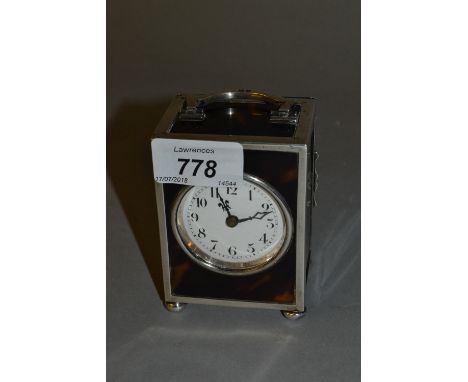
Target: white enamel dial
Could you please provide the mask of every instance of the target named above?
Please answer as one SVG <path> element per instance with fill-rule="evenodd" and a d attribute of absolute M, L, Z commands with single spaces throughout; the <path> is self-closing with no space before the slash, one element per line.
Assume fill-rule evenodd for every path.
<path fill-rule="evenodd" d="M 179 194 L 174 206 L 172 223 L 175 236 L 186 253 L 199 264 L 214 271 L 227 274 L 242 275 L 258 272 L 276 263 L 288 248 L 292 235 L 292 219 L 289 211 L 279 195 L 272 187 L 252 176 L 245 176 L 244 180 L 231 187 L 187 187 Z"/>

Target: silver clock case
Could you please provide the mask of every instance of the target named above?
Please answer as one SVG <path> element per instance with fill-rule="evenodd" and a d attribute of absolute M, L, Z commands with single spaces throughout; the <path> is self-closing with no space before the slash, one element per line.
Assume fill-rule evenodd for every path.
<path fill-rule="evenodd" d="M 240 142 L 245 150 L 291 152 L 298 153 L 298 186 L 296 219 L 294 223 L 295 229 L 296 258 L 295 303 L 276 303 L 223 299 L 203 298 L 173 295 L 171 291 L 169 254 L 167 238 L 167 230 L 172 228 L 166 226 L 166 219 L 163 184 L 155 182 L 155 187 L 161 249 L 165 301 L 175 303 L 189 303 L 224 306 L 260 308 L 288 311 L 305 311 L 305 289 L 307 266 L 310 250 L 311 226 L 312 190 L 314 181 L 313 170 L 314 149 L 313 136 L 313 128 L 315 109 L 315 101 L 311 98 L 304 98 L 284 97 L 289 101 L 300 106 L 301 110 L 295 132 L 292 137 L 278 137 L 239 135 L 234 136 L 228 135 L 177 133 L 172 133 L 171 129 L 175 120 L 186 104 L 187 99 L 206 97 L 206 94 L 179 94 L 172 101 L 155 129 L 152 139 L 159 138 L 191 140 L 222 141 Z"/>
<path fill-rule="evenodd" d="M 284 223 L 283 234 L 283 239 L 280 246 L 268 257 L 259 259 L 248 264 L 242 263 L 235 265 L 219 260 L 213 258 L 202 250 L 192 242 L 187 232 L 180 222 L 181 218 L 179 209 L 180 203 L 188 191 L 193 188 L 189 185 L 181 191 L 177 197 L 172 208 L 171 224 L 174 235 L 180 246 L 188 256 L 198 264 L 208 269 L 218 273 L 229 275 L 249 275 L 264 271 L 278 262 L 287 251 L 291 243 L 291 239 L 293 235 L 294 227 L 293 221 L 290 210 L 280 194 L 271 186 L 264 181 L 251 175 L 245 174 L 244 179 L 266 190 L 275 200 L 279 206 Z M 190 241 L 191 245 L 187 245 Z"/>

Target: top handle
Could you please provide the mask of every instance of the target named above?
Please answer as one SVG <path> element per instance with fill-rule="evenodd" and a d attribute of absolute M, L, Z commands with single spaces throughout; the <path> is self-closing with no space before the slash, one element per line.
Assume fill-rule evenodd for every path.
<path fill-rule="evenodd" d="M 213 103 L 219 102 L 232 103 L 256 103 L 269 104 L 275 106 L 281 105 L 287 102 L 287 101 L 280 97 L 271 96 L 267 94 L 254 91 L 244 90 L 238 90 L 240 91 L 228 92 L 222 93 L 209 96 L 198 100 L 198 104 L 203 107 Z"/>
<path fill-rule="evenodd" d="M 215 103 L 243 103 L 264 104 L 271 105 L 277 109 L 270 111 L 270 123 L 297 124 L 299 116 L 298 112 L 293 112 L 292 108 L 294 105 L 288 100 L 283 98 L 270 95 L 256 91 L 248 90 L 239 90 L 237 91 L 227 92 L 216 94 L 201 98 L 194 98 L 190 96 L 186 96 L 185 107 L 179 114 L 179 120 L 186 121 L 203 121 L 206 117 L 204 110 L 206 106 Z"/>

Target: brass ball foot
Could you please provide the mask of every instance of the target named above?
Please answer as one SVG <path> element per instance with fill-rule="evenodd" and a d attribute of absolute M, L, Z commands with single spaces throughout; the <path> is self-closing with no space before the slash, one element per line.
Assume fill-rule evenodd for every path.
<path fill-rule="evenodd" d="M 185 309 L 186 304 L 177 302 L 165 302 L 164 304 L 166 309 L 171 312 L 180 312 Z"/>
<path fill-rule="evenodd" d="M 305 315 L 306 311 L 300 311 L 296 310 L 290 311 L 282 310 L 281 312 L 284 317 L 290 320 L 296 320 L 303 317 Z"/>

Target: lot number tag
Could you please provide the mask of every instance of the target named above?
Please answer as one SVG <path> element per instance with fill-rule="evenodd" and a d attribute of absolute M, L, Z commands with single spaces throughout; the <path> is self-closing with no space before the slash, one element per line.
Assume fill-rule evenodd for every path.
<path fill-rule="evenodd" d="M 234 142 L 221 142 L 211 141 L 189 140 L 166 139 L 156 138 L 151 141 L 153 163 L 154 177 L 157 183 L 170 183 L 201 186 L 231 186 L 235 185 L 243 179 L 243 149 L 241 144 Z"/>

